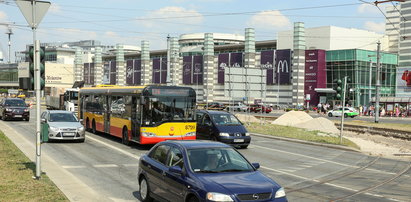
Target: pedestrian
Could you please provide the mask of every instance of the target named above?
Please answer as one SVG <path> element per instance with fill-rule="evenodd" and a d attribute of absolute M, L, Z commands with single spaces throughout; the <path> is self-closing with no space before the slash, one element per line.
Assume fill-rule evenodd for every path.
<path fill-rule="evenodd" d="M 400 117 L 399 116 L 400 111 L 398 105 L 396 105 L 395 109 L 395 113 L 396 117 Z"/>
<path fill-rule="evenodd" d="M 363 110 L 363 115 L 366 116 L 367 114 L 367 107 L 368 106 L 364 105 Z"/>
<path fill-rule="evenodd" d="M 322 108 L 322 104 L 320 103 L 318 103 L 317 108 L 317 113 L 320 113 L 320 111 Z"/>
<path fill-rule="evenodd" d="M 361 104 L 359 107 L 359 115 L 361 116 L 363 112 L 363 106 Z"/>

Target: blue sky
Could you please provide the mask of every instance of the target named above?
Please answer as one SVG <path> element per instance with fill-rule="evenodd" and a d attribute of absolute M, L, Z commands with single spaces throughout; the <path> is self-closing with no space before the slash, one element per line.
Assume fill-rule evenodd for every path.
<path fill-rule="evenodd" d="M 250 27 L 255 29 L 257 40 L 269 40 L 276 39 L 277 31 L 291 30 L 294 22 L 304 22 L 306 28 L 330 25 L 351 28 L 363 29 L 383 33 L 385 25 L 385 17 L 377 7 L 357 0 L 255 0 L 142 0 L 51 0 L 52 6 L 43 19 L 38 29 L 38 39 L 42 42 L 58 42 L 94 39 L 99 40 L 104 44 L 112 45 L 120 43 L 140 46 L 142 40 L 149 40 L 151 49 L 165 49 L 167 35 L 176 36 L 186 33 L 210 32 L 239 34 L 244 35 L 244 29 Z M 0 23 L 16 23 L 13 29 L 11 52 L 25 50 L 25 44 L 32 44 L 32 32 L 20 11 L 13 0 L 0 0 Z M 7 56 L 8 44 L 5 26 L 0 25 L 0 50 Z M 386 6 L 392 6 L 391 2 L 378 5 L 383 12 Z M 374 0 L 365 0 L 365 2 L 374 2 Z"/>

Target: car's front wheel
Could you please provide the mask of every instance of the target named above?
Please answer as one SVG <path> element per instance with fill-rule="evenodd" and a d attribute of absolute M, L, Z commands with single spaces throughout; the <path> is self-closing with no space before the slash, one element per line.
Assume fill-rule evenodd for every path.
<path fill-rule="evenodd" d="M 193 196 L 187 201 L 190 202 L 199 202 L 198 198 L 194 196 Z"/>
<path fill-rule="evenodd" d="M 331 112 L 327 114 L 329 115 L 327 116 L 332 117 L 333 116 Z"/>
<path fill-rule="evenodd" d="M 142 201 L 145 202 L 149 202 L 153 201 L 153 199 L 150 195 L 150 189 L 146 179 L 144 178 L 146 177 L 142 177 L 141 181 L 140 179 L 139 190 L 140 196 Z"/>
<path fill-rule="evenodd" d="M 2 116 L 2 120 L 5 121 L 6 121 L 6 115 L 4 113 Z"/>
<path fill-rule="evenodd" d="M 344 118 L 347 118 L 348 116 L 348 114 L 344 114 Z"/>

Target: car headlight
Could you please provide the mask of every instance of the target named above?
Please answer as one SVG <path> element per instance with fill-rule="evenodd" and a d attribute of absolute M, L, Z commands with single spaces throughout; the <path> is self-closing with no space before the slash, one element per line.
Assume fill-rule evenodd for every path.
<path fill-rule="evenodd" d="M 142 136 L 147 137 L 153 137 L 157 135 L 155 133 L 147 132 L 142 132 Z"/>
<path fill-rule="evenodd" d="M 54 131 L 58 131 L 59 129 L 59 128 L 51 126 L 50 125 L 49 130 Z"/>
<path fill-rule="evenodd" d="M 24 108 L 24 112 L 28 112 L 30 110 L 26 108 L 25 110 Z"/>
<path fill-rule="evenodd" d="M 190 133 L 186 133 L 185 136 L 196 136 L 196 132 L 188 132 Z"/>
<path fill-rule="evenodd" d="M 250 136 L 250 133 L 247 132 L 246 134 L 245 132 L 245 136 Z"/>
<path fill-rule="evenodd" d="M 221 201 L 232 202 L 233 200 L 229 195 L 213 192 L 208 192 L 207 195 L 207 199 L 211 201 L 218 201 L 216 202 Z"/>
<path fill-rule="evenodd" d="M 83 131 L 84 130 L 84 126 L 81 126 L 76 129 L 79 131 Z"/>
<path fill-rule="evenodd" d="M 227 136 L 225 137 L 229 136 L 229 133 L 219 133 L 220 136 Z"/>
<path fill-rule="evenodd" d="M 5 110 L 9 112 L 14 111 L 12 109 L 6 108 Z"/>
<path fill-rule="evenodd" d="M 275 198 L 279 198 L 284 197 L 286 196 L 284 188 L 281 187 L 280 190 L 279 188 L 275 194 Z"/>

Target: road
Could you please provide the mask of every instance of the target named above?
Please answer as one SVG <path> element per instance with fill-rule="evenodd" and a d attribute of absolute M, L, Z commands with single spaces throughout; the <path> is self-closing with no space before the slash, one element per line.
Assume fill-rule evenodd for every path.
<path fill-rule="evenodd" d="M 252 143 L 248 149 L 240 150 L 251 162 L 259 162 L 261 166 L 260 170 L 286 188 L 287 197 L 291 201 L 328 201 L 332 200 L 374 201 L 408 201 L 411 197 L 411 179 L 410 162 L 387 159 L 365 155 L 357 152 L 292 142 L 253 135 Z M 136 178 L 139 157 L 148 151 L 151 147 L 134 145 L 130 146 L 122 145 L 120 139 L 112 138 L 106 135 L 95 135 L 88 132 L 85 143 L 50 143 L 42 144 L 42 155 L 46 155 L 54 160 L 58 164 L 62 174 L 67 172 L 106 201 L 133 201 L 138 200 L 138 184 Z M 20 121 L 0 121 L 0 128 L 9 134 L 11 128 L 18 133 L 34 147 L 35 138 L 34 113 L 30 122 Z M 81 198 L 68 197 L 72 200 L 81 200 Z M 76 196 L 76 193 L 69 193 L 70 196 Z"/>

